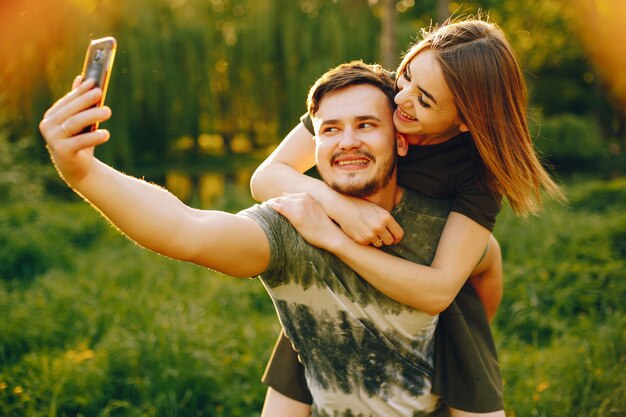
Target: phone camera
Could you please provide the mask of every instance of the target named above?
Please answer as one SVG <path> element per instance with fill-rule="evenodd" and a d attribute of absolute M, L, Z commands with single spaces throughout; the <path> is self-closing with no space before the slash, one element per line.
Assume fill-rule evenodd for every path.
<path fill-rule="evenodd" d="M 104 51 L 101 49 L 97 49 L 94 54 L 93 59 L 96 62 L 100 60 L 104 55 Z"/>

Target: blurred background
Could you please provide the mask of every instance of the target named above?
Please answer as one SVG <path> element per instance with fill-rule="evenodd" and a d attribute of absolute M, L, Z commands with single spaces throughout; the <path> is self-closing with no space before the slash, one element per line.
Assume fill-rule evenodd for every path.
<path fill-rule="evenodd" d="M 626 53 L 626 0 L 491 0 L 460 2 L 445 0 L 33 0 L 1 0 L 0 9 L 0 313 L 0 415 L 31 416 L 125 415 L 132 416 L 254 416 L 260 413 L 264 389 L 259 380 L 278 328 L 271 303 L 259 283 L 237 281 L 148 253 L 127 242 L 66 188 L 54 171 L 36 127 L 46 109 L 69 89 L 73 78 L 79 74 L 89 40 L 110 35 L 118 39 L 118 52 L 106 100 L 114 117 L 103 125 L 112 132 L 112 139 L 96 151 L 98 157 L 125 171 L 162 184 L 192 206 L 236 211 L 253 203 L 247 185 L 254 169 L 304 114 L 307 89 L 326 69 L 355 58 L 394 69 L 421 29 L 455 15 L 487 13 L 508 35 L 524 71 L 530 95 L 529 119 L 536 146 L 570 197 L 567 206 L 549 202 L 540 217 L 519 220 L 507 209 L 500 215 L 495 233 L 502 245 L 505 261 L 505 300 L 494 325 L 506 387 L 505 397 L 508 416 L 626 416 L 626 316 L 623 309 L 626 296 Z"/>

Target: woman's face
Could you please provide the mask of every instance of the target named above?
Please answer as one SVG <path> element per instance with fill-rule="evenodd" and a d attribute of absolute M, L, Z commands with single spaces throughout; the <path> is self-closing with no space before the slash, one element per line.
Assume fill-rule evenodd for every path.
<path fill-rule="evenodd" d="M 398 74 L 397 84 L 398 90 L 395 99 L 397 106 L 393 117 L 394 125 L 399 132 L 405 134 L 410 144 L 434 144 L 444 142 L 455 136 L 460 132 L 468 130 L 467 126 L 461 122 L 452 94 L 444 79 L 440 64 L 435 57 L 435 53 L 427 48 L 417 54 L 408 64 L 404 73 Z"/>

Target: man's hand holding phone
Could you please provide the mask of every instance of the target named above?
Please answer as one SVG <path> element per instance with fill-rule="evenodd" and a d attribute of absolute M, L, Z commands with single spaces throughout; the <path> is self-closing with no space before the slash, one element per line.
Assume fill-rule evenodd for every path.
<path fill-rule="evenodd" d="M 72 90 L 54 104 L 44 115 L 39 127 L 57 169 L 61 175 L 73 187 L 87 175 L 92 164 L 94 147 L 107 141 L 110 135 L 107 130 L 101 129 L 81 133 L 86 127 L 107 120 L 111 115 L 111 110 L 107 107 L 94 107 L 102 98 L 102 90 L 93 87 L 93 80 L 81 82 L 81 78 L 77 77 Z"/>
<path fill-rule="evenodd" d="M 46 142 L 52 158 L 59 173 L 69 185 L 74 187 L 88 175 L 95 159 L 93 155 L 94 147 L 106 142 L 111 137 L 107 130 L 97 128 L 97 124 L 111 118 L 111 109 L 103 105 L 104 91 L 108 82 L 112 60 L 107 63 L 107 69 L 104 79 L 95 77 L 93 71 L 89 73 L 88 62 L 94 54 L 92 41 L 87 52 L 83 74 L 75 79 L 72 86 L 72 90 L 54 104 L 45 114 L 39 125 L 40 130 Z"/>

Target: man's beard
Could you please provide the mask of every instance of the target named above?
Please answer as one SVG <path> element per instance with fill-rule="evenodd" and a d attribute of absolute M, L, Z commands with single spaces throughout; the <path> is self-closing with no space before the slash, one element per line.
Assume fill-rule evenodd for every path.
<path fill-rule="evenodd" d="M 336 183 L 338 182 L 326 183 L 331 186 L 331 188 L 340 193 L 343 194 L 361 198 L 368 197 L 376 193 L 388 185 L 393 175 L 397 162 L 397 156 L 394 152 L 391 157 L 386 161 L 385 165 L 381 167 L 373 178 L 363 183 Z M 359 173 L 350 174 L 351 177 L 358 178 Z M 322 179 L 324 174 L 320 173 L 322 177 Z"/>

